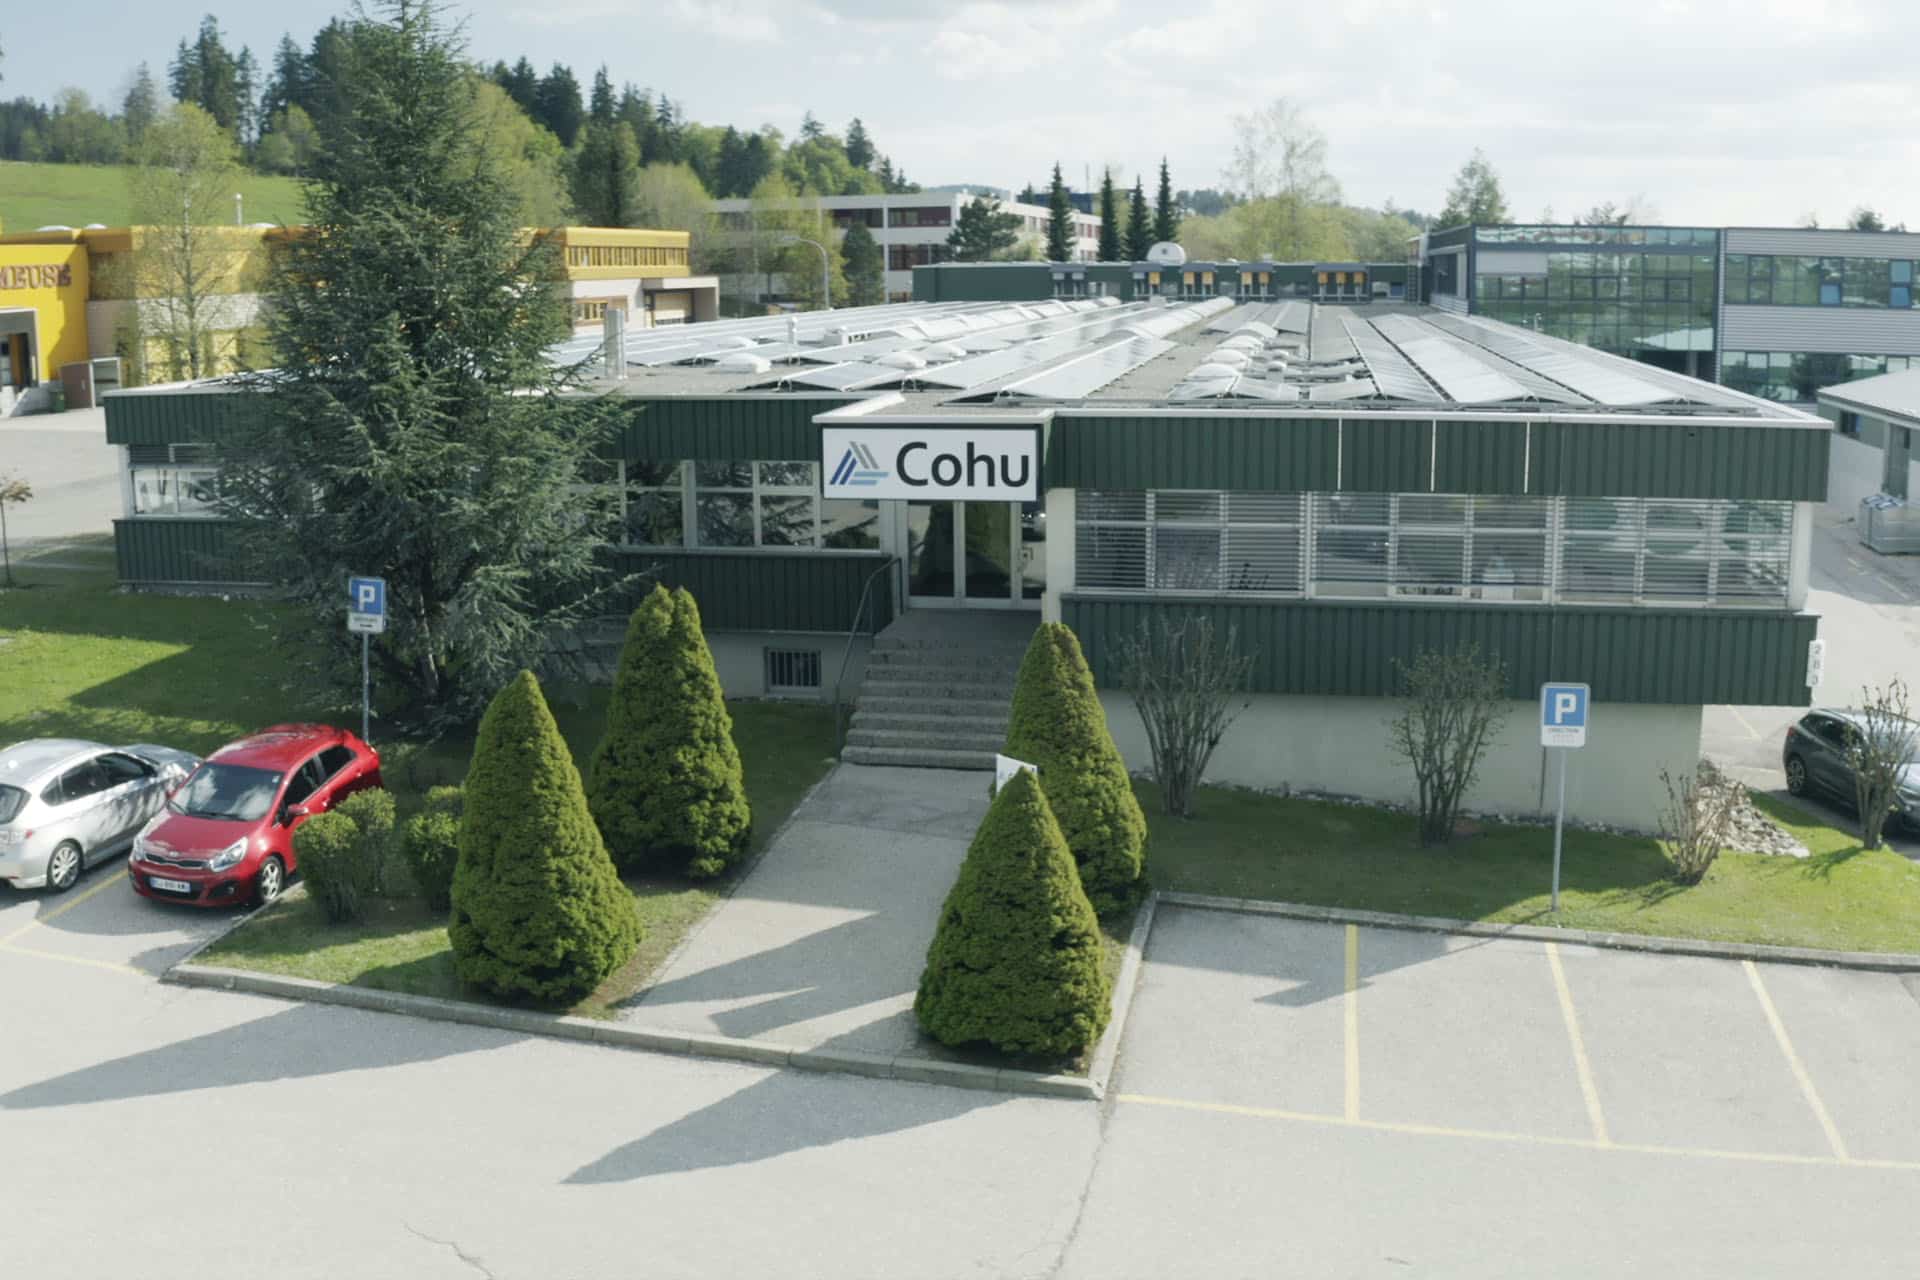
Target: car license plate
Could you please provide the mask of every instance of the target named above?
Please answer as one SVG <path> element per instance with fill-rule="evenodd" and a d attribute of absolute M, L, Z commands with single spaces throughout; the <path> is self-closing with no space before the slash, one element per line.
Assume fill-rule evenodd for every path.
<path fill-rule="evenodd" d="M 192 885 L 188 882 L 155 876 L 149 878 L 149 886 L 157 890 L 184 893 L 192 893 Z"/>

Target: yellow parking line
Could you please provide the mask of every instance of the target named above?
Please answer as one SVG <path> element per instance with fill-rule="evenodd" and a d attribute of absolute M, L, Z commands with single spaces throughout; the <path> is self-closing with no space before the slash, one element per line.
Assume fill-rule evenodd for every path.
<path fill-rule="evenodd" d="M 39 915 L 36 919 L 0 939 L 0 946 L 4 946 L 34 929 L 45 924 L 77 908 L 92 898 L 112 888 L 125 878 L 126 873 L 124 867 L 110 878 L 58 907 Z"/>
<path fill-rule="evenodd" d="M 1358 932 L 1357 925 L 1347 924 L 1345 934 L 1345 1120 L 1357 1122 L 1359 1115 L 1359 1086 Z"/>
<path fill-rule="evenodd" d="M 112 962 L 62 954 L 8 943 L 0 945 L 0 953 L 16 954 L 44 960 L 63 962 L 107 971 L 148 980 L 152 976 L 132 967 Z"/>
<path fill-rule="evenodd" d="M 1788 1033 L 1765 987 L 1758 968 L 1750 959 L 1742 962 L 1750 982 L 1778 1044 L 1809 1105 L 1825 1133 L 1835 1158 L 1844 1163 L 1851 1163 L 1845 1144 L 1789 1038 Z"/>
<path fill-rule="evenodd" d="M 1736 707 L 1729 706 L 1726 708 L 1755 741 L 1763 740 L 1763 735 L 1740 712 Z"/>
<path fill-rule="evenodd" d="M 1594 1140 L 1375 1120 L 1349 1120 L 1343 1116 L 1125 1093 L 1114 1096 L 1117 1102 L 1171 1109 L 1266 1119 L 1364 1131 L 1585 1150 L 1615 1154 L 1623 1153 L 1752 1163 L 1878 1169 L 1920 1173 L 1920 1162 L 1878 1159 L 1839 1159 L 1831 1156 L 1757 1152 L 1613 1142 L 1602 1143 Z"/>
<path fill-rule="evenodd" d="M 1549 940 L 1545 946 L 1563 1018 L 1569 1037 L 1579 1083 L 1593 1132 L 1593 1140 L 1599 1147 L 1611 1145 L 1590 1062 L 1556 943 Z"/>

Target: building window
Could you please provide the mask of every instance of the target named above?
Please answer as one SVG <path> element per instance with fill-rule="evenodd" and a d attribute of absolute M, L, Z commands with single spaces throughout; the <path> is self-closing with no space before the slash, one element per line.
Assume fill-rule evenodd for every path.
<path fill-rule="evenodd" d="M 686 267 L 688 263 L 688 252 L 685 246 L 613 246 L 569 245 L 566 251 L 567 265 L 572 268 L 607 267 L 656 267 L 671 266 Z"/>
<path fill-rule="evenodd" d="M 1838 425 L 1838 430 L 1840 434 L 1856 437 L 1860 436 L 1860 419 L 1857 413 L 1849 411 L 1843 411 L 1839 414 Z"/>
<path fill-rule="evenodd" d="M 130 446 L 129 453 L 133 516 L 165 516 L 208 517 L 219 515 L 219 469 L 212 464 L 212 450 L 204 445 L 178 444 L 169 446 Z"/>
<path fill-rule="evenodd" d="M 575 298 L 572 303 L 572 315 L 575 326 L 602 322 L 608 310 L 616 310 L 624 313 L 628 311 L 628 300 L 622 296 L 593 298 Z"/>
<path fill-rule="evenodd" d="M 1907 370 L 1913 364 L 1913 357 L 1863 354 L 1729 351 L 1722 354 L 1720 380 L 1726 385 L 1741 392 L 1784 403 L 1813 403 L 1820 389 L 1880 374 Z"/>
<path fill-rule="evenodd" d="M 1351 493 L 1293 494 L 1203 491 L 1089 491 L 1077 497 L 1075 558 L 1078 589 L 1157 594 L 1252 594 L 1289 597 L 1467 600 L 1508 603 L 1707 604 L 1785 607 L 1791 538 L 1792 504 L 1769 501 L 1538 498 L 1525 496 Z"/>
<path fill-rule="evenodd" d="M 725 548 L 820 548 L 842 550 L 874 550 L 880 546 L 878 502 L 819 498 L 818 464 L 808 461 L 750 461 L 644 462 L 626 463 L 624 527 L 626 543 L 631 546 Z"/>

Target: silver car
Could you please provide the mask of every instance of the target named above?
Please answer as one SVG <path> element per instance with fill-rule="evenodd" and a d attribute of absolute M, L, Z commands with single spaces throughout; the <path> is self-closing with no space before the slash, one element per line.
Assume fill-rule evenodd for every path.
<path fill-rule="evenodd" d="M 116 748 L 82 740 L 44 739 L 26 741 L 0 751 L 0 878 L 21 889 L 45 888 L 56 893 L 72 888 L 86 867 L 126 851 L 143 825 L 162 807 L 171 791 L 200 763 L 199 757 L 169 748 L 143 744 Z"/>

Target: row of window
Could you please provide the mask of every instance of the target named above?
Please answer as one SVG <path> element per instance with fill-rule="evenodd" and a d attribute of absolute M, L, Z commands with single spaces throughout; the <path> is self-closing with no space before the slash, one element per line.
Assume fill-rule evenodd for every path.
<path fill-rule="evenodd" d="M 909 270 L 916 266 L 928 265 L 950 261 L 952 257 L 952 247 L 943 243 L 908 245 L 890 245 L 887 249 L 887 269 L 896 271 Z"/>
<path fill-rule="evenodd" d="M 1541 304 L 1523 300 L 1504 300 L 1475 306 L 1476 314 L 1605 351 L 1636 356 L 1648 351 L 1687 352 L 1710 352 L 1713 348 L 1714 330 L 1710 319 L 1697 316 L 1691 307 L 1678 304 Z"/>
<path fill-rule="evenodd" d="M 1722 354 L 1721 381 L 1727 386 L 1751 395 L 1788 403 L 1811 403 L 1820 388 L 1920 366 L 1920 357 L 1819 353 L 1730 351 Z"/>
<path fill-rule="evenodd" d="M 1443 598 L 1546 603 L 1787 605 L 1793 507 L 1785 501 L 1682 500 L 1409 494 L 1294 494 L 1200 491 L 1081 491 L 1077 498 L 1075 556 L 1077 589 L 1157 593 L 1240 593 L 1269 596 Z"/>
<path fill-rule="evenodd" d="M 817 463 L 801 461 L 642 462 L 625 463 L 622 490 L 623 541 L 628 545 L 667 548 L 810 548 L 872 550 L 880 546 L 878 502 L 821 498 Z"/>
<path fill-rule="evenodd" d="M 1730 303 L 1908 309 L 1913 307 L 1914 261 L 1895 259 L 1729 254 L 1726 261 L 1726 301 Z"/>
<path fill-rule="evenodd" d="M 1483 244 L 1560 244 L 1717 246 L 1718 232 L 1707 228 L 1595 226 L 1582 225 L 1476 226 L 1476 241 Z"/>
<path fill-rule="evenodd" d="M 628 300 L 623 297 L 603 298 L 575 298 L 572 302 L 572 319 L 576 325 L 601 322 L 609 310 L 616 310 L 624 313 L 628 308 Z"/>
<path fill-rule="evenodd" d="M 567 265 L 574 267 L 688 266 L 688 249 L 683 246 L 610 246 L 568 245 L 567 250 Z"/>

